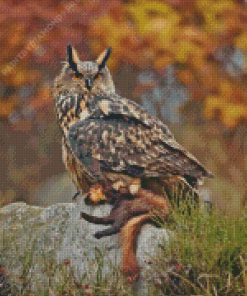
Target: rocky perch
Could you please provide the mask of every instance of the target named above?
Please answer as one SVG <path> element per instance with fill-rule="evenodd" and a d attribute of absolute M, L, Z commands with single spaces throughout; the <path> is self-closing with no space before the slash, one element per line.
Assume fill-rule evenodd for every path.
<path fill-rule="evenodd" d="M 79 283 L 84 278 L 88 279 L 89 284 L 94 282 L 100 274 L 101 278 L 109 276 L 120 262 L 120 251 L 118 239 L 118 234 L 98 240 L 93 236 L 96 231 L 106 228 L 106 226 L 92 224 L 80 218 L 80 210 L 92 215 L 101 216 L 105 216 L 109 214 L 111 207 L 106 205 L 94 207 L 85 205 L 82 198 L 76 203 L 59 203 L 47 207 L 31 206 L 24 203 L 12 203 L 0 209 L 0 264 L 2 264 L 15 289 L 22 291 L 29 290 L 38 295 L 44 295 L 43 292 L 58 283 L 61 277 L 62 269 L 65 265 L 70 266 L 70 270 Z M 136 289 L 143 295 L 148 293 L 145 284 L 144 276 L 150 267 L 148 263 L 151 257 L 156 254 L 158 245 L 168 240 L 168 235 L 165 229 L 155 227 L 148 224 L 142 227 L 138 240 L 137 257 L 139 264 L 142 268 L 141 278 L 136 285 Z M 6 295 L 1 293 L 1 284 L 0 287 L 0 295 Z"/>

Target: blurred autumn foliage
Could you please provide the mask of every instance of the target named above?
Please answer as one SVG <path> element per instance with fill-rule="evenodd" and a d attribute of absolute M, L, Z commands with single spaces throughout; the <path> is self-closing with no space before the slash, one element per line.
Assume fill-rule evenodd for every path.
<path fill-rule="evenodd" d="M 78 0 L 70 1 L 48 0 L 41 1 L 33 0 L 1 0 L 0 5 L 1 52 L 0 59 L 0 118 L 9 131 L 24 133 L 30 133 L 36 123 L 40 133 L 46 133 L 48 124 L 45 119 L 49 113 L 54 123 L 52 112 L 53 104 L 50 95 L 50 87 L 61 66 L 60 62 L 65 59 L 65 48 L 69 42 L 78 49 L 82 60 L 91 60 L 108 46 L 112 46 L 113 52 L 108 65 L 111 71 L 117 74 L 124 65 L 130 65 L 136 71 L 150 69 L 155 73 L 162 76 L 168 68 L 172 65 L 177 82 L 185 87 L 189 94 L 189 99 L 192 104 L 200 103 L 202 107 L 201 113 L 205 120 L 219 120 L 227 130 L 232 131 L 244 124 L 247 117 L 246 93 L 245 86 L 246 74 L 244 64 L 245 54 L 247 49 L 246 26 L 247 14 L 244 0 L 159 0 L 155 1 L 137 0 Z M 134 95 L 139 97 L 156 85 L 149 80 L 133 87 Z M 43 151 L 39 156 L 40 163 L 51 155 L 43 145 L 34 137 L 29 145 Z M 57 133 L 56 128 L 51 125 L 49 131 L 54 131 L 54 140 Z"/>
<path fill-rule="evenodd" d="M 225 124 L 233 129 L 247 114 L 244 87 L 245 72 L 236 67 L 235 71 L 229 71 L 224 67 L 224 63 L 230 62 L 230 56 L 223 58 L 223 53 L 217 54 L 228 48 L 237 48 L 243 51 L 247 51 L 246 36 L 246 21 L 247 15 L 242 1 L 224 0 L 205 0 L 147 1 L 143 0 L 127 1 L 119 1 L 115 0 L 107 1 L 27 1 L 1 1 L 1 40 L 2 48 L 0 74 L 1 81 L 10 87 L 17 88 L 29 83 L 33 84 L 42 79 L 42 75 L 38 69 L 31 67 L 34 58 L 37 67 L 41 64 L 58 65 L 58 61 L 64 58 L 64 52 L 65 44 L 69 42 L 75 45 L 85 41 L 93 53 L 97 54 L 107 46 L 111 45 L 113 49 L 113 56 L 109 63 L 111 69 L 116 70 L 123 61 L 141 68 L 150 66 L 159 72 L 163 71 L 168 64 L 176 64 L 177 78 L 189 88 L 194 100 L 204 100 L 204 115 L 208 118 L 212 118 L 216 110 L 221 112 L 221 119 Z M 16 102 L 12 96 L 6 100 L 1 100 L 1 116 L 7 117 L 16 106 Z"/>

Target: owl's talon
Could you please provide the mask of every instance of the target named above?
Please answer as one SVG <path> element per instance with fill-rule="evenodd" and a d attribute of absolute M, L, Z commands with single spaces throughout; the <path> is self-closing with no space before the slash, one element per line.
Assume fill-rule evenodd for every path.
<path fill-rule="evenodd" d="M 94 205 L 96 204 L 92 199 L 90 194 L 89 192 L 84 200 L 85 204 L 88 205 Z M 97 204 L 97 205 L 102 205 L 107 203 L 107 200 L 104 200 L 102 199 L 98 201 Z"/>
<path fill-rule="evenodd" d="M 89 205 L 104 204 L 109 201 L 105 195 L 104 190 L 102 185 L 98 183 L 92 186 L 91 186 L 90 190 L 85 199 L 85 204 Z"/>

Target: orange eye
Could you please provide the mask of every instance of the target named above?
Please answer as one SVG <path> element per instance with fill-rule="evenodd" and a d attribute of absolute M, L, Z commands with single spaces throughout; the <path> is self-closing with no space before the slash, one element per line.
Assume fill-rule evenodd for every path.
<path fill-rule="evenodd" d="M 97 73 L 94 78 L 94 79 L 98 79 L 101 78 L 102 75 L 98 73 Z"/>
<path fill-rule="evenodd" d="M 80 73 L 74 73 L 73 76 L 74 79 L 79 79 L 83 78 L 83 75 Z"/>

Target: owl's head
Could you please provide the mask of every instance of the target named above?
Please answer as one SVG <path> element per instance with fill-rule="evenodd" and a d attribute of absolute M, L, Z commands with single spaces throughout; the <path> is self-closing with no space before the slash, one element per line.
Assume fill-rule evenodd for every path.
<path fill-rule="evenodd" d="M 115 93 L 115 89 L 113 81 L 108 68 L 107 69 L 106 64 L 111 52 L 111 48 L 108 48 L 101 53 L 95 62 L 87 61 L 80 61 L 77 51 L 69 44 L 67 47 L 67 61 L 64 66 L 61 73 L 60 77 L 66 84 L 70 89 L 77 89 L 86 93 L 94 93 L 92 94 L 102 93 L 102 92 L 106 94 Z"/>

